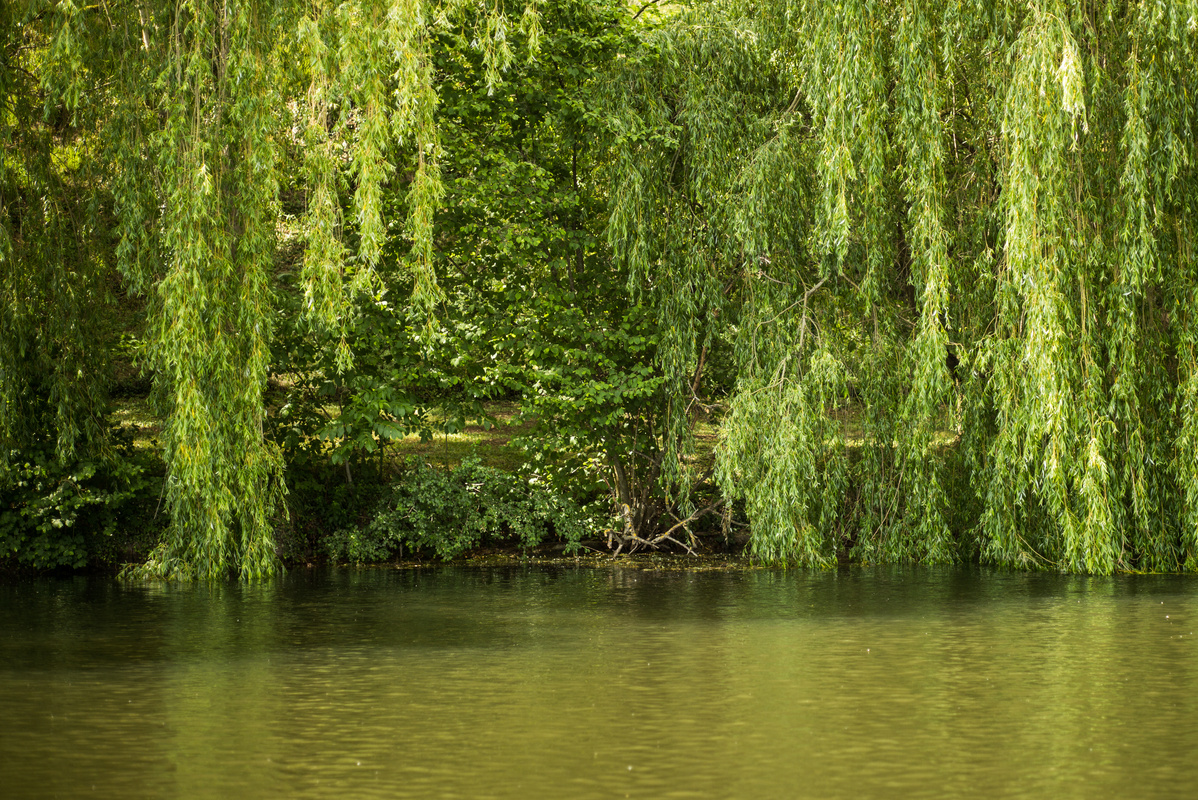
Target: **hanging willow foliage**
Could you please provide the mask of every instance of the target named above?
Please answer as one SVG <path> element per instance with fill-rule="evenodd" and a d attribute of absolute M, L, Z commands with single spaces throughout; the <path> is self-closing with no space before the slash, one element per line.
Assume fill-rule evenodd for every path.
<path fill-rule="evenodd" d="M 95 356 L 108 347 L 112 336 L 102 310 L 110 293 L 105 269 L 103 240 L 106 221 L 93 193 L 98 177 L 93 144 L 71 133 L 69 112 L 44 113 L 33 53 L 44 40 L 22 23 L 21 9 L 7 5 L 0 9 L 0 184 L 0 482 L 22 446 L 45 439 L 62 459 L 102 455 L 104 440 L 103 398 L 107 376 L 104 360 Z M 42 56 L 50 61 L 63 55 L 53 51 Z"/>
<path fill-rule="evenodd" d="M 613 172 L 611 240 L 638 285 L 659 292 L 663 331 L 663 364 L 678 376 L 694 370 L 700 320 L 718 313 L 738 349 L 739 378 L 718 451 L 720 480 L 728 498 L 743 501 L 753 526 L 752 550 L 764 560 L 826 566 L 844 552 L 862 561 L 950 562 L 976 555 L 989 563 L 1096 573 L 1198 569 L 1198 381 L 1195 345 L 1194 114 L 1198 96 L 1198 3 L 937 2 L 933 0 L 786 0 L 749 4 L 729 0 L 701 5 L 648 36 L 644 54 L 613 77 L 611 121 L 618 160 Z M 728 285 L 727 300 L 696 287 Z"/>
<path fill-rule="evenodd" d="M 615 60 L 604 118 L 611 133 L 609 238 L 638 292 L 660 313 L 660 359 L 675 391 L 663 481 L 686 494 L 692 390 L 706 353 L 723 336 L 734 343 L 738 382 L 721 429 L 717 475 L 725 494 L 744 505 L 753 523 L 753 550 L 762 560 L 826 566 L 845 553 L 861 561 L 981 559 L 990 563 L 1087 572 L 1198 569 L 1198 271 L 1194 257 L 1197 0 L 1125 4 L 963 0 L 716 1 L 663 9 L 636 49 Z M 171 533 L 142 572 L 162 576 L 264 575 L 275 568 L 270 522 L 283 489 L 279 456 L 262 436 L 281 183 L 294 174 L 304 191 L 302 288 L 311 322 L 344 342 L 357 293 L 371 291 L 387 231 L 381 192 L 387 182 L 406 184 L 415 303 L 435 309 L 433 212 L 442 198 L 430 37 L 453 29 L 477 44 L 491 87 L 512 59 L 515 27 L 535 50 L 538 6 L 528 2 L 517 26 L 497 4 L 384 0 L 261 4 L 244 0 L 80 4 L 29 0 L 0 8 L 0 462 L 49 429 L 60 455 L 103 447 L 104 308 L 116 274 L 149 302 L 144 356 L 168 419 L 164 435 Z M 342 343 L 336 361 L 346 368 L 353 355 Z"/>
<path fill-rule="evenodd" d="M 285 175 L 302 172 L 307 204 L 301 223 L 307 242 L 301 277 L 311 321 L 336 333 L 347 330 L 354 294 L 370 289 L 387 233 L 380 196 L 396 162 L 414 153 L 415 171 L 409 178 L 409 230 L 417 301 L 432 309 L 436 299 L 431 220 L 441 194 L 434 113 L 436 98 L 428 50 L 431 29 L 467 29 L 482 52 L 492 86 L 513 56 L 503 6 L 415 0 L 365 0 L 263 3 L 250 0 L 194 0 L 83 4 L 31 0 L 3 5 L 0 140 L 0 291 L 0 436 L 5 458 L 46 422 L 34 417 L 31 398 L 51 407 L 61 453 L 85 439 L 102 441 L 95 325 L 111 269 L 149 302 L 144 359 L 155 375 L 157 396 L 166 416 L 163 444 L 168 471 L 164 501 L 171 520 L 169 535 L 138 574 L 167 577 L 264 576 L 277 568 L 271 527 L 283 492 L 281 456 L 263 436 L 265 383 L 270 357 L 274 263 L 280 217 L 279 186 Z M 539 31 L 536 3 L 530 2 L 518 26 L 533 45 Z M 353 354 L 342 343 L 337 363 L 347 367 Z"/>

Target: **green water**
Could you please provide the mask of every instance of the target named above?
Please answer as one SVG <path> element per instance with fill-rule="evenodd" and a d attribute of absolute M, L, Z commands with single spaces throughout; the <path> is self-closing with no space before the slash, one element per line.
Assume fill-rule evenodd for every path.
<path fill-rule="evenodd" d="M 1198 581 L 1183 577 L 1074 578 L 947 570 L 697 573 L 549 568 L 447 568 L 292 574 L 267 586 L 138 587 L 93 578 L 0 585 L 0 797 L 203 798 L 897 798 L 925 797 L 1190 798 L 1198 793 Z"/>

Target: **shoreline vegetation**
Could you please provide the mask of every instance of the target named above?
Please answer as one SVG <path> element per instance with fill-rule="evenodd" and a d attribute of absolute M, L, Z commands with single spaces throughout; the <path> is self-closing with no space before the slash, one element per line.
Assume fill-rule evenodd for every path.
<path fill-rule="evenodd" d="M 756 562 L 816 569 L 847 563 L 979 564 L 1067 573 L 1198 572 L 1198 28 L 1192 0 L 1147 4 L 814 0 L 526 0 L 517 7 L 466 2 L 157 0 L 110 4 L 12 0 L 0 4 L 0 559 L 36 569 L 122 563 L 130 579 L 264 579 L 286 563 L 458 557 L 482 547 L 579 547 L 598 538 L 609 552 L 741 550 Z"/>
<path fill-rule="evenodd" d="M 703 569 L 749 565 L 743 554 L 748 534 L 724 535 L 717 529 L 697 527 L 692 547 L 648 547 L 646 541 L 632 547 L 630 552 L 618 552 L 603 529 L 594 527 L 595 517 L 568 532 L 542 529 L 520 541 L 508 520 L 497 518 L 489 529 L 484 526 L 473 537 L 448 548 L 429 530 L 429 539 L 412 548 L 397 540 L 347 550 L 345 540 L 351 531 L 359 534 L 378 521 L 380 495 L 420 472 L 450 478 L 464 466 L 496 471 L 495 475 L 513 479 L 526 464 L 520 441 L 534 431 L 536 422 L 520 417 L 518 402 L 484 403 L 481 417 L 463 420 L 460 430 L 414 433 L 386 442 L 384 448 L 354 480 L 346 470 L 327 465 L 321 480 L 303 480 L 287 494 L 285 513 L 275 520 L 275 537 L 281 566 L 285 569 L 332 565 L 411 567 L 441 563 L 473 564 L 550 563 L 669 563 L 674 556 L 687 555 L 686 568 Z M 118 516 L 100 528 L 83 519 L 71 521 L 88 532 L 77 545 L 80 556 L 71 565 L 28 565 L 13 556 L 0 560 L 0 574 L 15 575 L 70 571 L 123 576 L 151 555 L 168 521 L 161 513 L 161 483 L 166 470 L 158 446 L 164 420 L 154 415 L 144 381 L 132 378 L 116 388 L 110 419 L 116 437 L 139 466 L 138 492 L 125 500 Z M 716 428 L 708 425 L 699 431 L 697 459 L 712 460 Z M 477 480 L 456 498 L 463 506 L 489 502 Z M 506 500 L 520 502 L 535 493 L 517 480 Z M 450 516 L 433 523 L 454 526 L 472 522 L 446 508 Z M 327 505 L 334 505 L 342 528 L 331 527 L 327 521 Z M 318 446 L 325 455 L 338 443 L 320 442 Z M 478 517 L 494 512 L 477 505 Z"/>
<path fill-rule="evenodd" d="M 616 566 L 688 570 L 754 569 L 768 566 L 748 553 L 749 536 L 744 516 L 726 529 L 715 515 L 695 528 L 690 544 L 633 542 L 617 548 L 606 529 L 596 526 L 597 515 L 569 534 L 547 529 L 521 543 L 503 519 L 495 529 L 477 531 L 478 536 L 447 550 L 431 539 L 417 544 L 415 552 L 397 539 L 348 552 L 344 540 L 349 531 L 360 533 L 378 521 L 380 495 L 411 478 L 413 468 L 450 477 L 466 463 L 509 476 L 520 474 L 527 454 L 519 443 L 535 431 L 535 421 L 520 416 L 517 401 L 483 403 L 481 417 L 463 420 L 460 430 L 414 433 L 386 442 L 384 450 L 357 481 L 346 479 L 347 472 L 326 464 L 322 482 L 300 480 L 302 485 L 287 494 L 286 513 L 275 520 L 275 539 L 281 567 L 286 570 L 338 565 L 386 568 L 411 568 L 441 564 L 496 566 L 516 564 Z M 69 565 L 28 565 L 13 556 L 0 561 L 0 576 L 76 573 L 124 576 L 151 555 L 168 521 L 161 513 L 161 483 L 166 470 L 158 446 L 164 420 L 154 415 L 144 379 L 130 378 L 115 387 L 110 422 L 117 437 L 139 465 L 138 491 L 129 497 L 118 515 L 102 528 L 78 519 L 80 529 L 88 531 L 76 551 L 82 556 Z M 709 464 L 714 460 L 717 426 L 709 423 L 697 426 L 695 460 Z M 333 502 L 343 526 L 335 529 L 325 522 L 329 487 L 337 497 Z M 458 498 L 469 503 L 479 500 L 477 483 L 471 493 Z M 853 562 L 845 549 L 836 558 L 842 568 Z M 318 447 L 327 455 L 338 443 L 321 442 Z M 133 377 L 136 373 L 128 364 L 122 372 Z M 609 498 L 591 498 L 602 507 Z M 463 523 L 459 516 L 448 521 L 450 525 Z M 517 486 L 517 496 L 532 489 Z M 603 520 L 618 526 L 618 516 Z"/>

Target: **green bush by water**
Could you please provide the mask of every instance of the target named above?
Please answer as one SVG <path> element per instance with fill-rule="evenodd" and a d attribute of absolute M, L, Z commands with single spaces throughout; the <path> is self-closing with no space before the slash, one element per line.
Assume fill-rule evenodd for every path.
<path fill-rule="evenodd" d="M 154 491 L 147 467 L 131 450 L 115 453 L 106 458 L 77 458 L 66 461 L 56 458 L 51 446 L 46 444 L 21 453 L 10 453 L 10 467 L 0 477 L 0 560 L 12 559 L 23 565 L 39 569 L 62 567 L 80 568 L 91 562 L 116 560 L 120 536 L 138 527 L 131 522 L 153 501 Z"/>
<path fill-rule="evenodd" d="M 570 499 L 500 469 L 485 466 L 476 458 L 468 458 L 451 470 L 437 469 L 416 459 L 408 459 L 399 479 L 386 488 L 369 522 L 337 531 L 325 541 L 326 550 L 333 559 L 357 562 L 380 562 L 407 552 L 430 553 L 447 560 L 486 543 L 516 543 L 525 550 L 536 546 L 552 536 L 567 542 L 567 552 L 576 552 L 588 522 L 579 507 Z"/>

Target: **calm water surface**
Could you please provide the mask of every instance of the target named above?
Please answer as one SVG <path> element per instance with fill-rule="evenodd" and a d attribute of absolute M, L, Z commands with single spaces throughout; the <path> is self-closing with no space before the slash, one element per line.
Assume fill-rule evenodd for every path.
<path fill-rule="evenodd" d="M 906 798 L 922 797 L 1189 798 L 1198 795 L 1198 582 L 1184 577 L 1075 578 L 968 571 L 898 571 L 693 573 L 555 568 L 447 568 L 294 573 L 266 586 L 132 586 L 95 578 L 0 585 L 0 797 L 203 798 Z"/>

